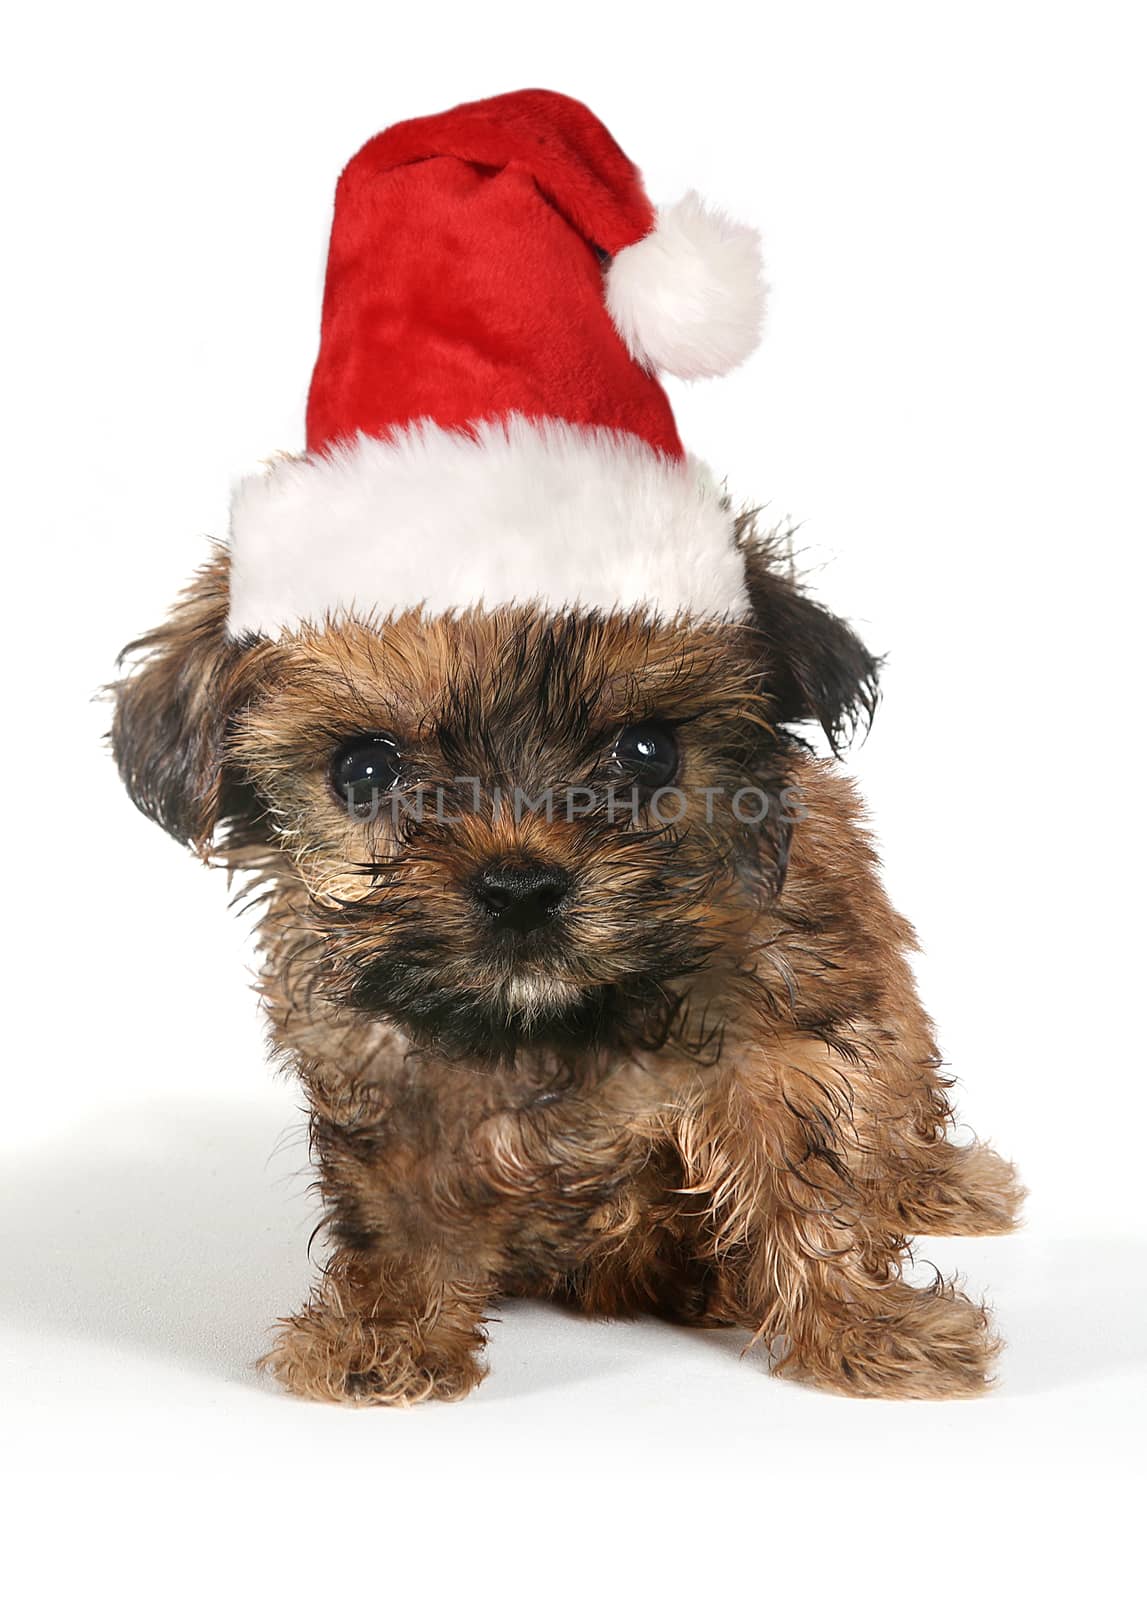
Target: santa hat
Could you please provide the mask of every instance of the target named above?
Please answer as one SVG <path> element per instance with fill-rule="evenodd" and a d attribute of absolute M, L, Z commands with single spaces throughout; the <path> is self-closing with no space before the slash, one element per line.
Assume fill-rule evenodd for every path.
<path fill-rule="evenodd" d="M 743 615 L 748 606 L 732 514 L 706 467 L 684 453 L 658 371 L 689 378 L 724 373 L 757 344 L 763 307 L 758 236 L 688 198 L 655 213 L 637 170 L 586 106 L 556 93 L 530 89 L 396 125 L 371 140 L 349 163 L 338 184 L 328 259 L 320 347 L 309 396 L 306 455 L 281 459 L 237 488 L 232 507 L 230 632 L 270 634 L 347 614 L 374 619 L 419 605 L 430 615 L 479 604 L 536 603 L 552 610 L 644 606 L 662 614 Z"/>

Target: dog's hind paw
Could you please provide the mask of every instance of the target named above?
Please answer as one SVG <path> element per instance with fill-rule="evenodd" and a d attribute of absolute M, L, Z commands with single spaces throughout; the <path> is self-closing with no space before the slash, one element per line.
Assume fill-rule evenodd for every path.
<path fill-rule="evenodd" d="M 978 1142 L 967 1146 L 939 1145 L 931 1153 L 929 1163 L 901 1182 L 897 1193 L 898 1217 L 906 1232 L 941 1235 L 987 1235 L 1009 1233 L 1019 1226 L 1025 1192 L 1013 1165 L 989 1146 Z"/>

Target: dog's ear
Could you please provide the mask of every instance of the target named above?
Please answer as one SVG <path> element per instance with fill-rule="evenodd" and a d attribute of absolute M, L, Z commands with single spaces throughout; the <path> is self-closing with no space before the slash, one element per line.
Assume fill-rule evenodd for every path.
<path fill-rule="evenodd" d="M 227 758 L 227 739 L 237 713 L 249 702 L 264 674 L 271 646 L 265 641 L 238 641 L 227 637 L 228 557 L 222 549 L 199 572 L 163 624 L 126 647 L 118 660 L 130 669 L 111 689 L 115 704 L 111 741 L 119 772 L 135 804 L 174 837 L 206 856 L 217 826 L 224 823 L 253 827 L 260 810 L 255 794 Z"/>
<path fill-rule="evenodd" d="M 774 542 L 754 536 L 750 524 L 743 542 L 747 586 L 753 610 L 753 624 L 766 665 L 766 687 L 774 703 L 777 723 L 819 722 L 835 753 L 848 743 L 858 727 L 870 723 L 878 701 L 878 677 L 881 664 L 844 621 L 808 597 L 797 583 L 788 556 Z"/>

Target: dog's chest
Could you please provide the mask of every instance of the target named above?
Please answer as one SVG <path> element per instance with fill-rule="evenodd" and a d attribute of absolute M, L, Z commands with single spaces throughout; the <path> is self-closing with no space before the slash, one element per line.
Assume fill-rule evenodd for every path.
<path fill-rule="evenodd" d="M 663 1176 L 657 1150 L 665 1145 L 665 1107 L 673 1089 L 661 1077 L 630 1063 L 592 1082 L 556 1084 L 426 1063 L 387 1085 L 385 1108 L 366 1125 L 338 1128 L 324 1142 L 324 1164 L 367 1231 L 402 1236 L 451 1254 L 497 1257 L 499 1270 L 522 1276 L 564 1270 L 602 1239 L 603 1219 L 635 1203 L 652 1203 L 673 1181 Z"/>

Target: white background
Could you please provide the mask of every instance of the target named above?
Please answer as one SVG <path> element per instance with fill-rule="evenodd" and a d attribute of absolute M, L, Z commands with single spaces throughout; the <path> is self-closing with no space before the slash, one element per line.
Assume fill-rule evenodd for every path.
<path fill-rule="evenodd" d="M 1147 1407 L 1143 1201 L 1140 709 L 1144 408 L 1143 40 L 1134 5 L 426 5 L 196 3 L 26 6 L 4 46 L 5 741 L 4 910 L 12 985 L 3 1036 L 0 1469 L 18 1594 L 302 1591 L 325 1582 L 381 1593 L 461 1586 L 509 1592 L 711 1592 L 1050 1593 L 1049 1577 L 1127 1592 Z M 991 1298 L 1009 1343 L 997 1392 L 981 1402 L 941 1405 L 848 1402 L 767 1378 L 735 1338 L 640 1324 L 595 1326 L 542 1306 L 509 1307 L 492 1334 L 492 1377 L 470 1401 L 403 1414 L 342 1412 L 285 1399 L 251 1373 L 269 1323 L 303 1298 L 311 1208 L 296 1092 L 265 1066 L 244 929 L 227 914 L 225 887 L 133 812 L 98 741 L 108 713 L 90 700 L 124 641 L 156 621 L 224 525 L 230 482 L 270 450 L 300 446 L 333 182 L 343 161 L 384 123 L 533 83 L 585 98 L 668 201 L 692 185 L 764 231 L 773 293 L 761 354 L 727 381 L 672 390 L 684 436 L 745 497 L 793 518 L 820 591 L 888 655 L 885 700 L 869 742 L 850 758 L 870 800 L 894 897 L 922 930 L 921 984 L 960 1082 L 961 1118 L 1018 1160 L 1032 1191 L 1027 1232 L 1009 1240 L 928 1242 L 922 1252 Z"/>

